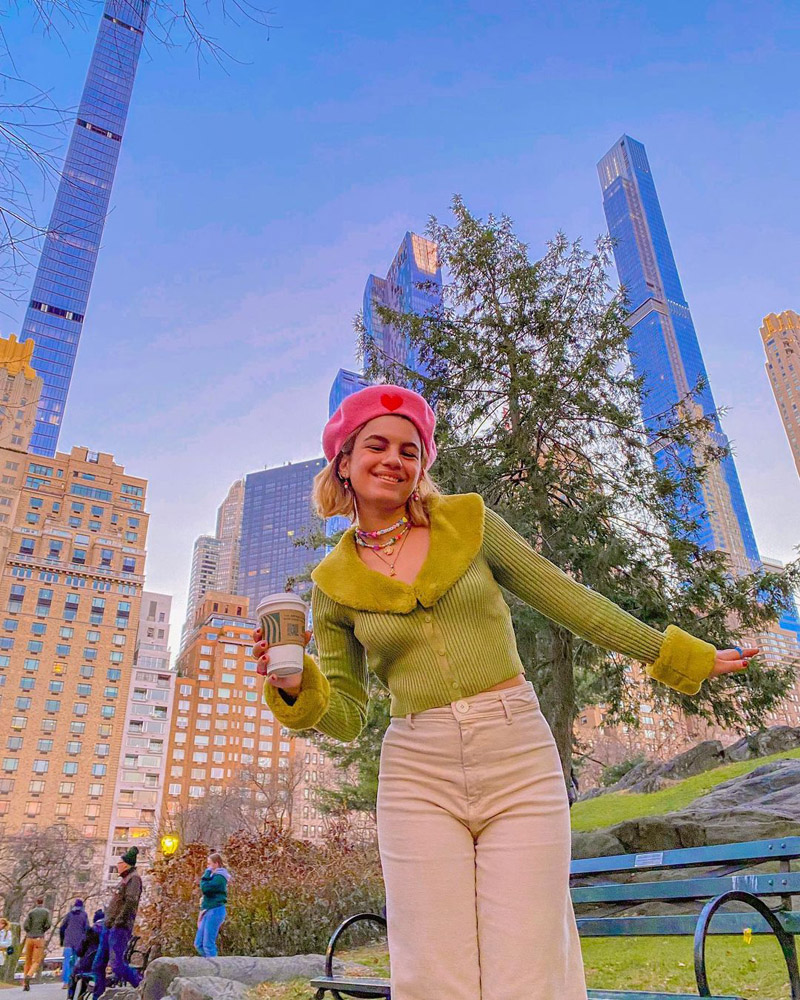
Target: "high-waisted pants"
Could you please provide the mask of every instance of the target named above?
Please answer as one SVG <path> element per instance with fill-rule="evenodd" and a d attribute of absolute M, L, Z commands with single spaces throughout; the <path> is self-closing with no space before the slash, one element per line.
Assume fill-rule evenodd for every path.
<path fill-rule="evenodd" d="M 378 795 L 378 836 L 387 897 L 388 936 L 393 1000 L 585 1000 L 586 992 L 579 939 L 569 893 L 570 832 L 568 801 L 557 749 L 530 683 L 495 692 L 485 692 L 447 706 L 392 720 L 383 742 Z"/>

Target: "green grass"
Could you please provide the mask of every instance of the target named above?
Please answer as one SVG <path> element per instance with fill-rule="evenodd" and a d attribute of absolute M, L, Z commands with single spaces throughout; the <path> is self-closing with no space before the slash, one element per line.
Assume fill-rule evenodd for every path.
<path fill-rule="evenodd" d="M 664 789 L 650 793 L 632 793 L 624 791 L 609 794 L 575 804 L 571 811 L 572 829 L 578 831 L 594 830 L 639 817 L 663 814 L 680 810 L 724 781 L 747 774 L 763 764 L 778 760 L 800 758 L 800 748 L 760 758 L 728 764 L 686 779 Z"/>
<path fill-rule="evenodd" d="M 618 939 L 585 939 L 582 944 L 588 986 L 592 988 L 654 990 L 696 993 L 691 938 L 625 938 L 623 943 Z M 737 937 L 710 937 L 707 946 L 707 971 L 712 992 L 734 994 L 753 1000 L 783 1000 L 790 997 L 785 964 L 775 938 L 756 936 L 749 945 Z M 254 990 L 254 1000 L 312 1000 L 313 993 L 303 979 L 282 984 L 263 984 Z M 373 976 L 388 976 L 388 956 L 380 946 L 341 953 L 342 959 L 369 967 Z"/>

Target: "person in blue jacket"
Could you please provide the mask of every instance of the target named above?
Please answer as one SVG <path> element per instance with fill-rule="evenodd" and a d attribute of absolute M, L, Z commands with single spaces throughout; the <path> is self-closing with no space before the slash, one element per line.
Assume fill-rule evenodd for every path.
<path fill-rule="evenodd" d="M 84 938 L 89 926 L 89 921 L 82 899 L 76 899 L 74 904 L 61 923 L 59 929 L 60 943 L 63 949 L 62 976 L 62 988 L 67 989 L 78 949 Z"/>
<path fill-rule="evenodd" d="M 227 889 L 231 876 L 225 866 L 221 854 L 214 852 L 208 856 L 208 867 L 201 877 L 200 886 L 202 897 L 194 945 L 199 954 L 204 957 L 215 957 L 218 955 L 216 941 L 219 930 L 226 917 Z"/>

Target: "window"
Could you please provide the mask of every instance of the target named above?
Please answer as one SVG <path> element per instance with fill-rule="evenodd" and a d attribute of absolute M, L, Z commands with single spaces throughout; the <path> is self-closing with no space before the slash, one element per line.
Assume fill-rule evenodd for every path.
<path fill-rule="evenodd" d="M 79 565 L 85 565 L 86 562 L 87 550 L 83 549 L 75 548 L 72 555 L 72 563 Z"/>
<path fill-rule="evenodd" d="M 64 626 L 59 629 L 59 637 L 63 639 L 71 639 L 74 634 L 74 630 L 72 627 Z"/>
<path fill-rule="evenodd" d="M 9 757 L 3 759 L 3 771 L 9 773 L 15 772 L 18 770 L 19 760 L 16 758 L 7 758 Z"/>
<path fill-rule="evenodd" d="M 109 668 L 107 672 L 107 679 L 110 681 L 117 681 L 121 679 L 121 670 L 117 668 Z"/>
<path fill-rule="evenodd" d="M 39 739 L 37 746 L 37 751 L 42 753 L 46 753 L 51 751 L 55 742 L 51 739 Z"/>
<path fill-rule="evenodd" d="M 114 686 L 106 686 L 104 689 L 104 698 L 116 698 L 118 694 L 118 687 Z"/>
<path fill-rule="evenodd" d="M 39 667 L 39 663 L 40 661 L 36 658 L 25 658 L 24 663 L 24 670 L 31 672 L 37 672 Z"/>
<path fill-rule="evenodd" d="M 90 697 L 92 688 L 90 684 L 84 684 L 82 683 L 77 685 L 77 692 L 78 696 L 83 697 Z"/>
<path fill-rule="evenodd" d="M 75 703 L 73 707 L 73 714 L 76 716 L 84 716 L 88 714 L 88 704 L 84 703 Z"/>
<path fill-rule="evenodd" d="M 90 796 L 98 797 L 102 796 L 104 787 L 103 783 L 93 783 L 89 785 L 89 792 Z"/>
<path fill-rule="evenodd" d="M 48 558 L 58 560 L 60 559 L 63 545 L 62 540 L 49 539 Z"/>
<path fill-rule="evenodd" d="M 104 567 L 111 567 L 113 558 L 113 550 L 106 548 L 101 548 L 100 553 L 101 554 L 100 565 Z"/>
<path fill-rule="evenodd" d="M 110 750 L 110 744 L 104 743 L 99 743 L 95 745 L 95 755 L 97 756 L 104 757 L 109 756 Z"/>
<path fill-rule="evenodd" d="M 35 546 L 34 538 L 22 538 L 20 542 L 19 553 L 25 555 L 33 555 Z"/>
<path fill-rule="evenodd" d="M 7 609 L 10 612 L 17 613 L 21 611 L 26 589 L 24 585 L 15 584 L 10 587 Z"/>
<path fill-rule="evenodd" d="M 67 753 L 72 754 L 77 754 L 81 752 L 82 748 L 82 743 L 79 741 L 68 741 L 66 745 Z"/>
<path fill-rule="evenodd" d="M 26 691 L 33 691 L 35 684 L 35 678 L 27 677 L 21 677 L 20 680 L 20 689 Z"/>
<path fill-rule="evenodd" d="M 79 604 L 79 595 L 75 594 L 67 594 L 65 598 L 65 603 L 63 615 L 63 618 L 68 621 L 74 621 L 77 615 Z"/>
<path fill-rule="evenodd" d="M 86 636 L 87 641 L 92 642 L 96 642 L 100 640 L 101 634 L 99 631 L 93 630 L 88 630 Z"/>
<path fill-rule="evenodd" d="M 49 693 L 56 694 L 63 693 L 64 686 L 64 682 L 60 680 L 51 680 L 48 687 Z"/>
<path fill-rule="evenodd" d="M 105 764 L 97 763 L 92 765 L 91 773 L 93 777 L 101 777 L 105 776 L 107 768 Z"/>
<path fill-rule="evenodd" d="M 136 561 L 134 557 L 123 557 L 122 566 L 122 571 L 125 573 L 135 573 L 136 569 Z"/>
<path fill-rule="evenodd" d="M 18 627 L 19 622 L 15 619 L 5 619 L 3 626 L 5 630 L 12 631 L 16 631 Z"/>
<path fill-rule="evenodd" d="M 33 772 L 38 774 L 42 774 L 46 773 L 49 769 L 49 761 L 45 759 L 35 759 L 33 763 Z"/>
<path fill-rule="evenodd" d="M 30 640 L 28 643 L 28 651 L 32 653 L 41 653 L 43 646 L 42 641 L 38 640 Z"/>
<path fill-rule="evenodd" d="M 106 718 L 110 718 L 114 717 L 116 711 L 115 706 L 104 705 L 101 709 L 101 717 Z"/>
<path fill-rule="evenodd" d="M 91 679 L 93 676 L 96 669 L 92 666 L 87 664 L 83 664 L 80 669 L 80 676 L 87 679 Z"/>
<path fill-rule="evenodd" d="M 59 785 L 59 794 L 66 795 L 70 795 L 74 793 L 75 786 L 75 782 L 61 782 Z"/>
<path fill-rule="evenodd" d="M 13 751 L 17 751 L 21 749 L 23 744 L 23 739 L 20 737 L 12 737 L 7 738 L 6 749 Z"/>
<path fill-rule="evenodd" d="M 24 711 L 28 710 L 31 706 L 33 700 L 29 697 L 17 697 L 15 701 L 15 707 L 17 710 Z"/>
<path fill-rule="evenodd" d="M 70 732 L 73 734 L 80 735 L 85 732 L 85 722 L 81 721 L 72 721 L 70 724 Z"/>
<path fill-rule="evenodd" d="M 39 779 L 32 779 L 29 784 L 29 792 L 33 794 L 41 794 L 45 790 L 46 784 L 45 782 Z"/>
<path fill-rule="evenodd" d="M 67 761 L 63 763 L 63 767 L 62 769 L 64 774 L 69 776 L 73 776 L 77 774 L 79 766 L 77 762 L 71 761 Z"/>

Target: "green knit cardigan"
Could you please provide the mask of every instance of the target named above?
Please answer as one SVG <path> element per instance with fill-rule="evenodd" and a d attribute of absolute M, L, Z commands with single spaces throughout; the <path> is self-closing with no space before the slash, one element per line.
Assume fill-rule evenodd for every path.
<path fill-rule="evenodd" d="M 368 695 L 368 665 L 390 692 L 392 716 L 414 714 L 468 697 L 523 672 L 508 607 L 500 589 L 501 585 L 542 614 L 590 642 L 648 664 L 648 675 L 686 694 L 695 694 L 715 663 L 715 647 L 671 625 L 662 633 L 639 621 L 600 594 L 582 586 L 538 553 L 476 494 L 437 497 L 431 501 L 430 551 L 415 581 L 410 585 L 367 567 L 358 556 L 352 527 L 313 572 L 312 616 L 320 663 L 306 654 L 301 691 L 294 700 L 265 683 L 264 699 L 280 723 L 293 730 L 313 728 L 342 741 L 354 740 L 365 724 Z"/>

